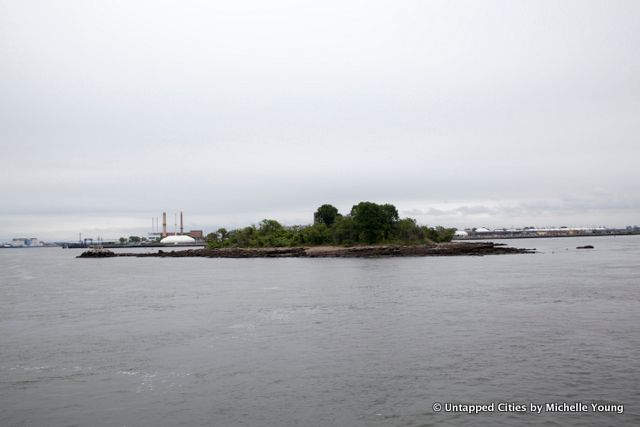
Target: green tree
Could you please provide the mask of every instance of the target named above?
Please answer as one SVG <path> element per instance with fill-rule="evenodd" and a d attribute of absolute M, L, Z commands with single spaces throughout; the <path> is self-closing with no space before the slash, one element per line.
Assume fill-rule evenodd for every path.
<path fill-rule="evenodd" d="M 219 228 L 216 232 L 212 232 L 208 234 L 205 238 L 208 246 L 212 248 L 216 248 L 221 247 L 226 245 L 229 240 L 230 236 L 230 232 L 223 228 Z"/>
<path fill-rule="evenodd" d="M 328 227 L 332 226 L 340 215 L 337 208 L 329 204 L 324 204 L 318 208 L 314 214 L 314 224 L 322 223 Z"/>
<path fill-rule="evenodd" d="M 393 232 L 399 220 L 399 215 L 397 210 L 395 206 L 391 204 L 385 204 L 380 206 L 384 214 L 385 221 L 384 232 L 384 237 L 387 241 Z"/>
<path fill-rule="evenodd" d="M 212 248 L 216 248 L 221 246 L 221 241 L 218 233 L 217 232 L 213 232 L 206 235 L 205 240 L 208 246 Z"/>
<path fill-rule="evenodd" d="M 396 223 L 393 238 L 401 242 L 412 243 L 420 243 L 425 240 L 425 236 L 424 232 L 421 227 L 417 225 L 416 220 L 411 218 L 405 218 L 400 220 Z"/>
<path fill-rule="evenodd" d="M 119 241 L 121 244 L 125 244 L 127 242 L 127 238 L 123 237 L 121 237 L 120 236 Z"/>
<path fill-rule="evenodd" d="M 252 225 L 239 230 L 234 236 L 238 246 L 242 247 L 263 246 L 259 242 L 257 238 L 257 231 L 256 226 Z"/>
<path fill-rule="evenodd" d="M 269 219 L 263 219 L 259 225 L 259 232 L 263 235 L 276 235 L 280 233 L 283 229 L 283 227 L 278 221 Z"/>
<path fill-rule="evenodd" d="M 358 239 L 369 244 L 378 243 L 385 239 L 388 239 L 395 224 L 398 220 L 398 213 L 396 207 L 389 204 L 381 205 L 371 202 L 361 202 L 352 207 L 351 213 L 358 235 Z"/>
<path fill-rule="evenodd" d="M 222 227 L 221 227 L 216 232 L 221 242 L 223 242 L 228 239 L 229 233 L 226 228 Z"/>
<path fill-rule="evenodd" d="M 331 229 L 333 243 L 340 245 L 349 245 L 358 242 L 358 233 L 355 226 L 353 218 L 349 215 L 337 218 L 336 222 Z"/>
<path fill-rule="evenodd" d="M 332 238 L 329 227 L 326 226 L 323 222 L 319 222 L 307 227 L 302 230 L 302 234 L 304 243 L 312 245 L 318 245 L 330 243 L 332 242 Z"/>
<path fill-rule="evenodd" d="M 435 242 L 447 242 L 451 241 L 455 233 L 456 229 L 454 228 L 445 228 L 441 226 L 438 226 L 434 228 L 426 227 L 426 225 L 423 229 L 425 233 L 426 237 Z"/>
<path fill-rule="evenodd" d="M 133 243 L 139 243 L 141 240 L 141 238 L 137 236 L 129 236 L 129 241 Z"/>

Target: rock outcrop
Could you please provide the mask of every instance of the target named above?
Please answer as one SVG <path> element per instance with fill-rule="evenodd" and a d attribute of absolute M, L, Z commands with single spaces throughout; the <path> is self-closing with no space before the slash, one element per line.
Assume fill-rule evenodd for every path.
<path fill-rule="evenodd" d="M 117 254 L 112 251 L 105 249 L 100 248 L 100 249 L 93 248 L 84 252 L 76 258 L 106 258 L 119 256 L 121 254 Z"/>
<path fill-rule="evenodd" d="M 535 253 L 535 249 L 525 249 L 508 247 L 503 244 L 488 242 L 453 242 L 428 245 L 378 245 L 343 247 L 329 246 L 307 247 L 261 248 L 210 248 L 165 251 L 160 249 L 157 253 L 114 253 L 109 250 L 110 254 L 92 254 L 89 250 L 78 257 L 85 258 L 108 257 L 115 256 L 140 257 L 193 257 L 226 258 L 294 258 L 300 257 L 315 258 L 338 258 L 389 257 L 426 256 L 456 256 L 471 255 L 475 256 L 507 254 Z"/>

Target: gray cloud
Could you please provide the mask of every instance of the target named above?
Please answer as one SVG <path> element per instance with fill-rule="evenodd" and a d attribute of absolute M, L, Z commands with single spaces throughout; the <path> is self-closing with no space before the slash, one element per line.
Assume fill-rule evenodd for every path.
<path fill-rule="evenodd" d="M 329 2 L 252 1 L 237 3 L 189 1 L 174 3 L 137 0 L 125 2 L 69 1 L 64 8 L 50 1 L 2 2 L 0 24 L 0 241 L 24 233 L 55 239 L 98 227 L 106 236 L 145 230 L 148 217 L 183 208 L 202 227 L 242 225 L 269 216 L 291 223 L 308 222 L 316 206 L 332 202 L 344 212 L 360 200 L 389 202 L 425 221 L 455 225 L 529 225 L 533 222 L 621 225 L 639 222 L 637 198 L 640 113 L 639 3 L 632 1 L 612 1 L 603 9 L 598 1 L 538 2 L 395 2 L 379 1 Z"/>

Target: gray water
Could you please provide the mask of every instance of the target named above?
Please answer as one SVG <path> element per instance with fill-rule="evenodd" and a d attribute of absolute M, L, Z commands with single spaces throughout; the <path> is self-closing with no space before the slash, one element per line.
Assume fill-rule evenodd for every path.
<path fill-rule="evenodd" d="M 0 249 L 0 426 L 389 426 L 454 425 L 640 425 L 640 236 L 521 240 L 507 242 L 518 247 L 537 247 L 540 254 L 473 257 L 359 259 L 240 259 L 158 258 L 74 259 L 80 251 L 57 249 Z M 476 415 L 433 411 L 434 402 L 479 403 L 603 402 L 624 405 L 623 413 L 496 413 Z M 577 251 L 576 245 L 594 244 L 595 250 Z"/>

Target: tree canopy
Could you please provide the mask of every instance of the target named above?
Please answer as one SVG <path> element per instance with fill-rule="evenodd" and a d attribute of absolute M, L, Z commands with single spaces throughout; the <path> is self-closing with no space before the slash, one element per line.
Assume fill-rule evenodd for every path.
<path fill-rule="evenodd" d="M 389 204 L 381 205 L 370 202 L 361 202 L 351 208 L 351 214 L 358 237 L 359 241 L 371 244 L 380 242 L 388 239 L 393 229 L 399 218 L 397 210 L 394 206 Z"/>
<path fill-rule="evenodd" d="M 314 214 L 314 224 L 322 223 L 328 227 L 332 226 L 340 215 L 337 208 L 329 204 L 324 204 L 318 208 Z"/>

